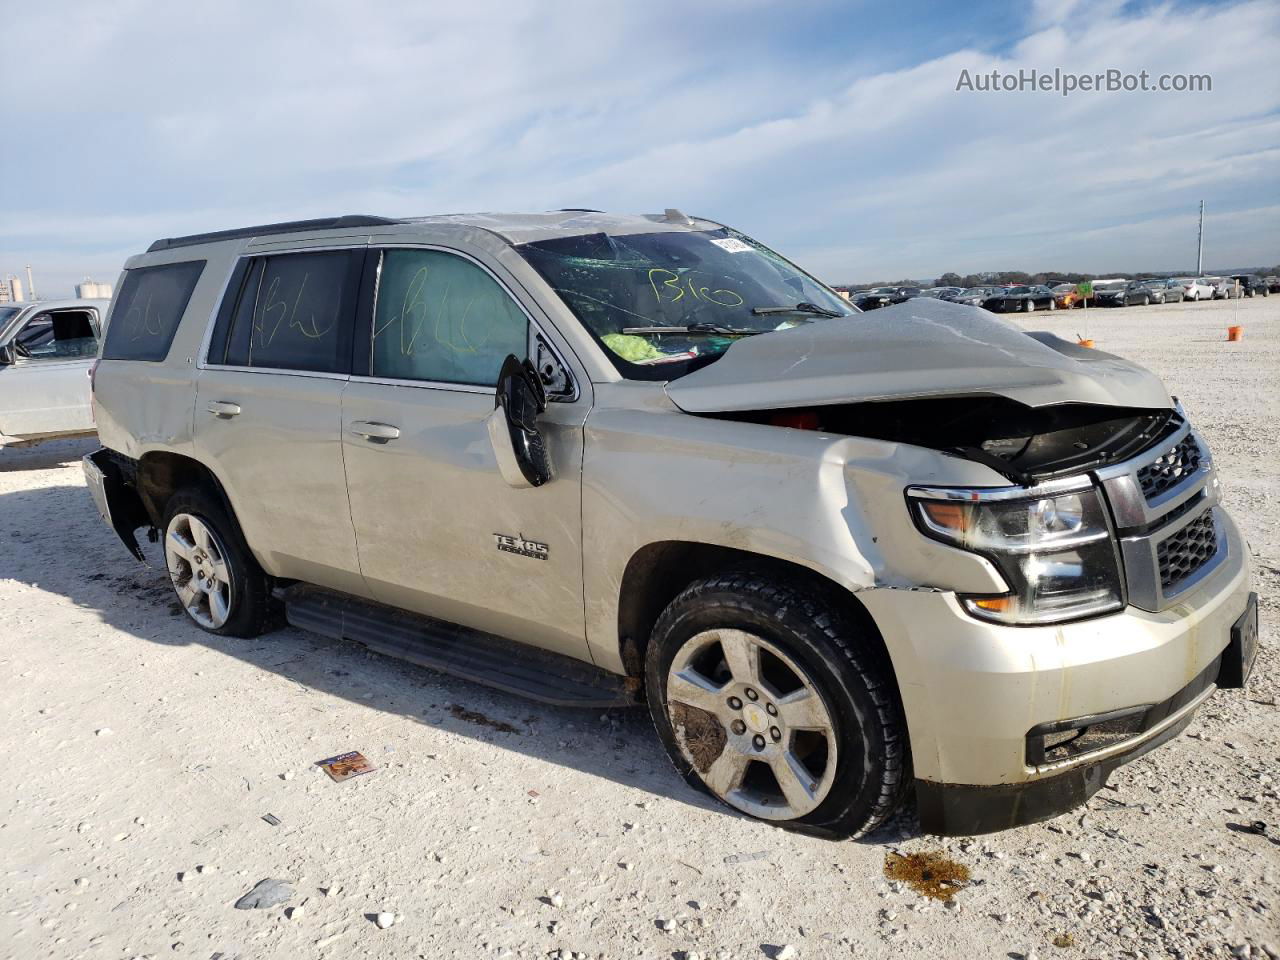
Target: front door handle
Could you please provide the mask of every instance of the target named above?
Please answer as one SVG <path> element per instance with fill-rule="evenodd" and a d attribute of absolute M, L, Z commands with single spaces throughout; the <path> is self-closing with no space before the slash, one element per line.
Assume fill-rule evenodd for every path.
<path fill-rule="evenodd" d="M 220 418 L 227 419 L 241 414 L 241 408 L 239 404 L 233 402 L 221 401 L 213 401 L 208 404 L 207 408 L 210 413 Z"/>
<path fill-rule="evenodd" d="M 355 421 L 350 424 L 350 431 L 353 435 L 375 443 L 384 443 L 399 438 L 400 432 L 399 428 L 393 425 L 378 422 L 362 421 Z"/>

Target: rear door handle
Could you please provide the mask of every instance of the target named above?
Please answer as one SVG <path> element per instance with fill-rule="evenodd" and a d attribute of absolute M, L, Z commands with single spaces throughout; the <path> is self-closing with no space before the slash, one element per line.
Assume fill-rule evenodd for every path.
<path fill-rule="evenodd" d="M 207 408 L 210 413 L 220 418 L 227 419 L 238 415 L 242 412 L 240 405 L 233 402 L 221 401 L 213 401 L 208 404 Z"/>
<path fill-rule="evenodd" d="M 350 432 L 354 435 L 374 443 L 384 443 L 399 438 L 400 432 L 399 428 L 393 425 L 378 422 L 362 421 L 353 421 L 350 425 Z"/>

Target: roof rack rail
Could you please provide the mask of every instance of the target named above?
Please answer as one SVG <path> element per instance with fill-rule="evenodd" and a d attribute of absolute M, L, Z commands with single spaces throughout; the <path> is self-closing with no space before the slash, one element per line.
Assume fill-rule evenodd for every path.
<path fill-rule="evenodd" d="M 314 230 L 335 229 L 393 225 L 403 221 L 378 216 L 366 215 L 347 215 L 335 217 L 284 222 L 160 239 L 150 245 L 147 252 L 152 252 L 225 240 L 238 239 Z"/>

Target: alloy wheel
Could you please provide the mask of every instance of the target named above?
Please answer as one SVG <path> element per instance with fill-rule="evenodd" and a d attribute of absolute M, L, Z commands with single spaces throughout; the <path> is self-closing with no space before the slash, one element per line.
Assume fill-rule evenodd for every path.
<path fill-rule="evenodd" d="M 735 628 L 703 631 L 684 643 L 669 666 L 666 687 L 667 712 L 680 750 L 715 795 L 738 810 L 763 819 L 786 820 L 802 817 L 819 807 L 831 789 L 837 766 L 837 738 L 831 712 L 813 681 L 785 652 L 759 636 Z"/>
<path fill-rule="evenodd" d="M 179 600 L 190 616 L 203 627 L 216 630 L 224 625 L 230 616 L 232 601 L 232 582 L 224 548 L 212 530 L 198 517 L 185 513 L 175 515 L 170 522 L 165 537 L 165 551 L 167 567 Z"/>

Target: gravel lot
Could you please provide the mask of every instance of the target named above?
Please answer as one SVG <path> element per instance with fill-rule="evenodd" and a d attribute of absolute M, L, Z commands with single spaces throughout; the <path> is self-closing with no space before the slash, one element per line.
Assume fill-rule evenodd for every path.
<path fill-rule="evenodd" d="M 291 629 L 254 641 L 220 640 L 201 633 L 176 610 L 163 569 L 135 564 L 93 513 L 77 460 L 93 443 L 66 441 L 0 452 L 0 671 L 5 692 L 0 747 L 12 760 L 0 788 L 1 957 L 546 957 L 830 957 L 920 953 L 938 957 L 1280 956 L 1280 717 L 1276 623 L 1280 613 L 1280 298 L 1088 311 L 1036 314 L 1026 326 L 1094 337 L 1098 347 L 1139 360 L 1165 377 L 1211 444 L 1221 469 L 1226 501 L 1252 544 L 1263 623 L 1259 664 L 1248 691 L 1216 694 L 1185 736 L 1120 771 L 1086 809 L 1045 824 L 972 840 L 920 836 L 909 813 L 865 841 L 837 844 L 796 836 L 735 816 L 687 788 L 671 770 L 642 712 L 578 712 L 536 705 Z M 884 879 L 886 854 L 938 851 L 971 870 L 971 883 L 946 906 Z M 348 750 L 362 750 L 379 769 L 371 775 L 334 784 L 313 763 Z M 294 896 L 270 909 L 235 910 L 233 903 L 264 877 L 291 880 Z M 1238 313 L 1245 341 L 1226 344 L 1225 329 Z M 1269 836 L 1241 829 L 1261 819 Z"/>

